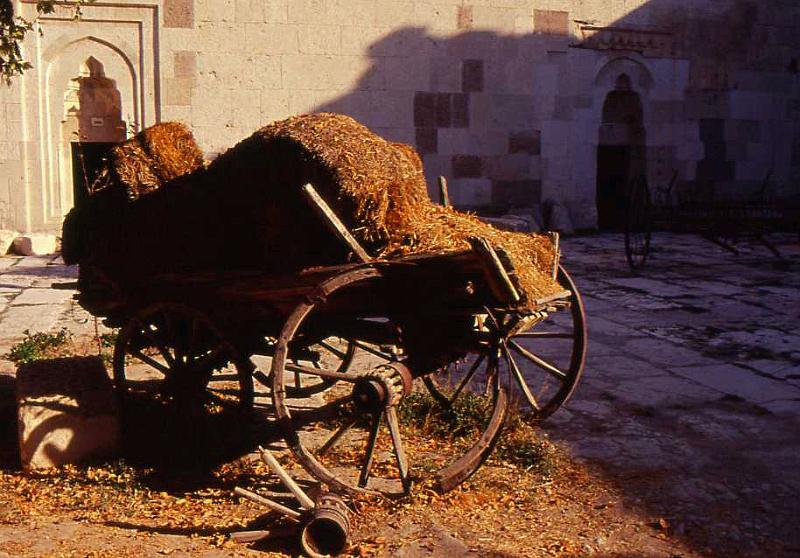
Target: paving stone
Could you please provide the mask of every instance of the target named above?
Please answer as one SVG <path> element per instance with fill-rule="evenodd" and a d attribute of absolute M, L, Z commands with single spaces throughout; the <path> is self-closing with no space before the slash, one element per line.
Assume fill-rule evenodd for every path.
<path fill-rule="evenodd" d="M 0 318 L 0 348 L 7 348 L 24 337 L 23 331 L 27 329 L 32 332 L 51 331 L 59 316 L 65 310 L 60 306 L 44 305 L 40 306 L 9 306 Z"/>
<path fill-rule="evenodd" d="M 711 401 L 719 398 L 721 393 L 693 381 L 688 381 L 684 378 L 666 375 L 635 379 L 627 378 L 618 384 L 614 391 L 614 396 L 628 403 L 649 406 L 661 407 L 676 403 L 685 404 L 690 404 L 697 401 Z"/>
<path fill-rule="evenodd" d="M 749 370 L 729 364 L 716 364 L 708 366 L 675 367 L 670 369 L 673 373 L 719 391 L 723 393 L 739 397 L 749 402 L 761 405 L 768 402 L 793 397 L 800 397 L 800 391 L 784 383 L 759 376 Z"/>
<path fill-rule="evenodd" d="M 21 305 L 51 305 L 64 303 L 71 299 L 74 293 L 70 290 L 42 289 L 31 288 L 24 291 L 12 301 L 12 305 L 16 306 Z"/>
<path fill-rule="evenodd" d="M 653 338 L 641 338 L 623 342 L 622 349 L 652 363 L 657 363 L 665 367 L 676 366 L 703 365 L 710 365 L 716 362 L 698 352 L 685 347 Z"/>
<path fill-rule="evenodd" d="M 675 285 L 661 281 L 639 277 L 632 278 L 612 279 L 606 281 L 610 284 L 633 289 L 655 296 L 664 297 L 682 297 L 692 293 L 691 289 L 686 286 Z"/>
<path fill-rule="evenodd" d="M 798 397 L 794 399 L 780 399 L 763 403 L 760 405 L 772 413 L 778 415 L 783 415 L 791 417 L 797 417 L 800 413 L 800 387 L 794 391 L 798 394 Z"/>
<path fill-rule="evenodd" d="M 0 255 L 0 273 L 17 264 L 20 258 L 16 256 L 10 255 Z"/>
<path fill-rule="evenodd" d="M 625 378 L 642 378 L 667 374 L 662 370 L 643 360 L 627 356 L 616 347 L 601 345 L 609 350 L 604 351 L 598 347 L 599 344 L 593 343 L 587 356 L 586 367 L 586 375 L 606 377 L 615 381 Z"/>

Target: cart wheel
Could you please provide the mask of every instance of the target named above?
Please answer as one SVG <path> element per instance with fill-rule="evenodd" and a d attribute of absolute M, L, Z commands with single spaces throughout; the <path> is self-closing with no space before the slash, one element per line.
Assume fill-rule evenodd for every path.
<path fill-rule="evenodd" d="M 641 178 L 632 183 L 628 204 L 625 233 L 625 248 L 626 256 L 630 269 L 635 271 L 644 267 L 649 253 L 651 237 L 652 219 L 651 201 L 648 188 L 645 180 Z"/>
<path fill-rule="evenodd" d="M 292 356 L 290 363 L 296 366 L 333 370 L 344 373 L 351 367 L 357 350 L 355 342 L 337 337 L 332 336 L 318 340 L 308 345 L 304 345 L 300 343 L 294 344 L 291 351 Z M 335 384 L 335 380 L 302 373 L 298 367 L 293 373 L 293 380 L 285 386 L 287 396 L 294 398 L 305 398 L 324 392 Z M 271 369 L 276 342 L 271 342 L 269 346 L 268 354 L 255 354 L 253 360 L 260 369 L 254 376 L 261 384 L 268 388 L 272 387 L 272 373 L 264 374 L 260 371 Z"/>
<path fill-rule="evenodd" d="M 432 395 L 445 407 L 452 407 L 465 393 L 484 392 L 492 355 L 499 351 L 501 367 L 506 370 L 509 383 L 518 388 L 511 392 L 522 398 L 530 418 L 542 421 L 569 400 L 577 385 L 583 372 L 587 346 L 587 337 L 585 313 L 580 294 L 571 278 L 563 267 L 559 266 L 557 278 L 560 285 L 571 292 L 568 309 L 540 315 L 524 316 L 517 313 L 504 313 L 488 311 L 485 315 L 477 316 L 475 327 L 484 339 L 483 349 L 447 366 L 439 373 L 425 377 L 425 383 Z"/>
<path fill-rule="evenodd" d="M 488 399 L 485 424 L 466 433 L 455 444 L 442 444 L 441 436 L 422 429 L 413 419 L 415 402 L 420 402 L 398 333 L 385 310 L 347 310 L 359 305 L 348 304 L 348 298 L 356 284 L 373 294 L 378 292 L 380 272 L 373 268 L 362 268 L 337 275 L 321 283 L 314 294 L 296 307 L 286 322 L 278 339 L 272 363 L 273 399 L 276 414 L 287 442 L 299 462 L 309 473 L 335 490 L 353 493 L 363 492 L 399 495 L 409 493 L 413 481 L 432 480 L 442 492 L 451 489 L 469 476 L 488 455 L 499 435 L 507 407 L 507 398 L 495 374 L 490 382 L 492 397 Z M 338 332 L 365 351 L 358 371 L 341 372 L 337 370 L 293 364 L 292 352 L 328 332 Z M 332 381 L 331 388 L 310 401 L 292 397 L 289 389 L 298 371 L 305 375 Z M 390 346 L 396 350 L 384 351 L 379 348 Z M 393 360 L 393 355 L 401 355 L 400 360 Z"/>
<path fill-rule="evenodd" d="M 150 397 L 163 404 L 174 404 L 193 413 L 202 412 L 214 412 L 231 408 L 250 410 L 253 400 L 253 386 L 249 361 L 239 358 L 233 346 L 202 311 L 178 304 L 162 303 L 150 306 L 138 312 L 121 330 L 116 341 L 113 359 L 114 384 L 123 401 L 135 396 Z M 233 361 L 235 370 L 228 366 Z"/>

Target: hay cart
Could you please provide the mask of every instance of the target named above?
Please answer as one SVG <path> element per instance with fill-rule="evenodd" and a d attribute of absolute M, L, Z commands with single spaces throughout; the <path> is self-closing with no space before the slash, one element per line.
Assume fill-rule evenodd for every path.
<path fill-rule="evenodd" d="M 585 315 L 577 289 L 559 263 L 557 238 L 500 231 L 475 218 L 430 202 L 419 156 L 412 147 L 387 142 L 344 114 L 300 115 L 265 126 L 205 166 L 197 163 L 199 151 L 188 131 L 178 124 L 152 126 L 117 148 L 105 182 L 66 218 L 63 239 L 65 262 L 80 263 L 79 299 L 82 306 L 119 330 L 113 357 L 114 378 L 125 410 L 137 408 L 127 402 L 150 401 L 171 410 L 165 417 L 188 418 L 186 436 L 199 429 L 192 417 L 232 409 L 267 408 L 301 465 L 313 476 L 340 491 L 406 493 L 414 480 L 430 479 L 442 490 L 453 488 L 478 468 L 496 443 L 509 405 L 517 398 L 535 420 L 548 416 L 568 399 L 581 376 L 586 348 Z M 453 431 L 442 432 L 424 421 L 435 412 L 449 416 Z M 254 380 L 269 388 L 255 393 Z"/>
<path fill-rule="evenodd" d="M 570 397 L 581 375 L 586 351 L 586 327 L 580 295 L 566 271 L 557 264 L 553 271 L 564 291 L 519 309 L 519 295 L 510 277 L 514 272 L 498 251 L 479 238 L 472 239 L 473 250 L 373 261 L 310 184 L 303 189 L 310 206 L 355 257 L 353 263 L 312 268 L 285 275 L 243 271 L 161 274 L 125 287 L 104 282 L 102 271 L 81 267 L 80 304 L 120 329 L 113 356 L 114 381 L 124 400 L 151 389 L 164 404 L 237 406 L 247 411 L 254 403 L 253 378 L 270 388 L 274 410 L 284 437 L 300 463 L 313 476 L 337 490 L 394 493 L 408 492 L 414 478 L 431 477 L 441 490 L 450 490 L 472 474 L 488 456 L 500 433 L 514 389 L 535 420 L 549 416 Z M 416 429 L 413 456 L 408 453 L 398 412 L 404 399 L 426 388 L 444 409 L 458 406 L 463 398 L 479 399 L 483 427 L 466 435 L 444 453 L 436 439 L 420 440 Z M 559 320 L 547 319 L 557 312 Z"/>
<path fill-rule="evenodd" d="M 638 270 L 644 267 L 650 253 L 653 230 L 662 230 L 680 233 L 697 234 L 735 255 L 739 254 L 736 244 L 744 240 L 764 245 L 776 258 L 781 258 L 781 254 L 773 243 L 766 237 L 767 233 L 779 230 L 799 231 L 800 212 L 781 204 L 767 201 L 766 192 L 772 172 L 767 174 L 759 191 L 753 199 L 748 201 L 720 201 L 715 194 L 713 184 L 708 184 L 690 196 L 676 194 L 675 187 L 678 172 L 674 172 L 668 187 L 656 189 L 655 196 L 651 196 L 646 179 L 640 175 L 630 184 L 625 232 L 625 251 L 630 270 Z"/>

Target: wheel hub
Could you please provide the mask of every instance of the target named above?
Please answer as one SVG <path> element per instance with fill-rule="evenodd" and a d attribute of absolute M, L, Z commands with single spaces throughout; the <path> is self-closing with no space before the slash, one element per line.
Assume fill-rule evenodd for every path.
<path fill-rule="evenodd" d="M 380 366 L 362 374 L 354 385 L 352 394 L 354 404 L 359 411 L 372 414 L 380 412 L 389 407 L 398 404 L 404 396 L 410 393 L 413 380 L 410 370 L 403 363 L 392 363 Z"/>

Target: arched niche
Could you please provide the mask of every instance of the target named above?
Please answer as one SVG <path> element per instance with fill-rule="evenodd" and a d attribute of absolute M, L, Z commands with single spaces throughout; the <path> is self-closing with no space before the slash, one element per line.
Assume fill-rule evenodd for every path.
<path fill-rule="evenodd" d="M 597 71 L 594 83 L 600 90 L 609 91 L 617 89 L 619 85 L 618 81 L 621 76 L 625 75 L 628 88 L 637 91 L 648 91 L 653 87 L 654 81 L 653 76 L 644 63 L 629 56 L 621 56 L 613 59 L 607 62 Z"/>
<path fill-rule="evenodd" d="M 74 191 L 75 173 L 73 162 L 73 142 L 108 142 L 124 140 L 128 133 L 137 129 L 141 111 L 138 92 L 138 81 L 134 66 L 122 49 L 95 37 L 88 36 L 49 49 L 45 55 L 44 82 L 45 96 L 43 142 L 46 173 L 46 204 L 47 218 L 61 218 L 75 203 Z"/>
<path fill-rule="evenodd" d="M 630 58 L 622 57 L 613 60 L 604 65 L 597 74 L 595 83 L 598 94 L 603 95 L 597 146 L 596 197 L 599 227 L 603 229 L 617 229 L 623 226 L 628 206 L 629 186 L 636 177 L 647 176 L 647 139 L 643 96 L 646 97 L 653 83 L 652 75 L 642 64 Z"/>
<path fill-rule="evenodd" d="M 64 96 L 64 112 L 61 124 L 61 141 L 65 150 L 62 157 L 70 157 L 70 165 L 72 177 L 73 205 L 78 206 L 87 199 L 92 185 L 103 167 L 113 146 L 126 138 L 126 123 L 122 118 L 122 99 L 115 80 L 106 77 L 104 66 L 96 57 L 90 55 L 80 67 L 78 75 L 70 81 Z M 67 167 L 67 162 L 63 161 L 63 166 Z"/>

